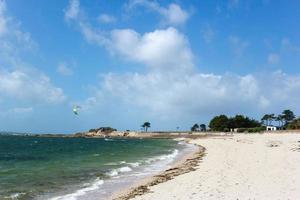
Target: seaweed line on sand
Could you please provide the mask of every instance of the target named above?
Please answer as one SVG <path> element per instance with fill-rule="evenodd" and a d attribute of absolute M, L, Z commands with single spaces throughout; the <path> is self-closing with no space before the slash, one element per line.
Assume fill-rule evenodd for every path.
<path fill-rule="evenodd" d="M 187 159 L 181 164 L 175 167 L 166 170 L 162 173 L 153 177 L 149 183 L 143 184 L 132 189 L 127 193 L 121 196 L 115 198 L 112 200 L 128 200 L 137 196 L 140 196 L 146 193 L 150 193 L 150 187 L 170 180 L 177 176 L 196 170 L 195 167 L 197 167 L 200 163 L 200 162 L 205 155 L 205 148 L 199 145 L 199 150 L 195 153 L 194 153 L 192 157 Z"/>

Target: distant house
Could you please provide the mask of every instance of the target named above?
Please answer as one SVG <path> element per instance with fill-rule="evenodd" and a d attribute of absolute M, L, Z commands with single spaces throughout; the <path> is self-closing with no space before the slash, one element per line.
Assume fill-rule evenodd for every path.
<path fill-rule="evenodd" d="M 270 126 L 266 126 L 266 130 L 269 131 L 276 131 L 277 129 L 277 127 L 276 126 L 268 125 Z"/>

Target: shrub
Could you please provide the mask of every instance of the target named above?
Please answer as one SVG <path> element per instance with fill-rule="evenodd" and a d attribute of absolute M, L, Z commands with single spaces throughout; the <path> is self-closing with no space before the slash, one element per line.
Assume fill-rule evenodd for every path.
<path fill-rule="evenodd" d="M 224 132 L 229 132 L 231 130 L 228 128 L 224 128 Z"/>

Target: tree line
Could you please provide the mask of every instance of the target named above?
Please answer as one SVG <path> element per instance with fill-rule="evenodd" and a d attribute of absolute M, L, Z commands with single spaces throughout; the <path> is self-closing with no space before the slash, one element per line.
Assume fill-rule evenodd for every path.
<path fill-rule="evenodd" d="M 238 132 L 258 132 L 266 130 L 266 126 L 273 126 L 273 121 L 277 122 L 277 128 L 282 130 L 287 129 L 300 129 L 300 117 L 296 119 L 294 112 L 290 110 L 284 110 L 282 113 L 277 115 L 273 114 L 264 114 L 260 121 L 256 120 L 243 115 L 238 114 L 233 117 L 229 117 L 223 114 L 218 116 L 213 117 L 210 121 L 208 126 L 211 131 L 222 131 L 226 132 L 234 130 Z M 206 131 L 206 124 L 195 124 L 191 127 L 191 131 Z"/>
<path fill-rule="evenodd" d="M 281 114 L 277 115 L 273 114 L 265 114 L 261 119 L 263 125 L 268 126 L 272 125 L 273 121 L 276 121 L 278 123 L 278 127 L 280 127 L 282 129 L 286 129 L 291 122 L 296 119 L 296 117 L 292 110 L 284 110 Z"/>

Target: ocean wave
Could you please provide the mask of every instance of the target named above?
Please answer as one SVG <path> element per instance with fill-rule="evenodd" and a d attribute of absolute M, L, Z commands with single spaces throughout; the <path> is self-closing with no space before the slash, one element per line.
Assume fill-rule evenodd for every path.
<path fill-rule="evenodd" d="M 77 200 L 77 196 L 78 197 L 85 195 L 88 192 L 99 189 L 100 187 L 104 182 L 104 181 L 98 178 L 92 183 L 90 184 L 86 184 L 84 185 L 88 187 L 82 188 L 78 190 L 73 193 L 60 196 L 56 197 L 50 198 L 50 200 Z"/>
<path fill-rule="evenodd" d="M 165 160 L 167 159 L 172 160 L 177 156 L 179 151 L 176 149 L 175 148 L 171 154 L 167 154 L 152 158 L 147 159 L 145 162 L 149 164 L 156 161 L 160 161 Z"/>
<path fill-rule="evenodd" d="M 115 176 L 116 176 L 120 173 L 128 172 L 132 171 L 132 168 L 131 168 L 127 166 L 123 167 L 115 169 L 114 169 L 107 174 L 112 177 Z"/>
<path fill-rule="evenodd" d="M 106 141 L 113 141 L 115 140 L 108 138 L 103 139 Z"/>
<path fill-rule="evenodd" d="M 18 199 L 22 196 L 26 194 L 27 193 L 24 193 L 20 192 L 22 193 L 17 193 L 13 194 L 8 197 L 10 199 Z"/>
<path fill-rule="evenodd" d="M 114 162 L 111 162 L 103 164 L 104 165 L 119 165 L 119 163 Z"/>
<path fill-rule="evenodd" d="M 136 167 L 140 166 L 140 163 L 139 162 L 135 162 L 133 163 L 127 163 L 132 167 Z"/>

